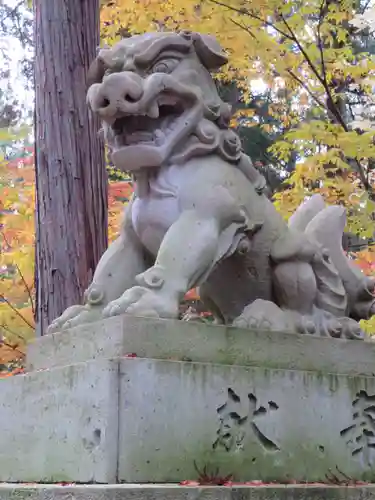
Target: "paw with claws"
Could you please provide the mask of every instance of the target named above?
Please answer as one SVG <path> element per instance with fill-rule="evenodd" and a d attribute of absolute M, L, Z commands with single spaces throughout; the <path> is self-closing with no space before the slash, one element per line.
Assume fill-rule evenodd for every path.
<path fill-rule="evenodd" d="M 141 286 L 136 286 L 126 291 L 120 298 L 109 303 L 105 308 L 103 312 L 103 317 L 109 317 L 124 314 L 131 314 L 137 316 L 142 316 L 160 318 L 178 318 L 178 297 L 170 296 L 159 289 L 151 289 Z"/>
<path fill-rule="evenodd" d="M 75 305 L 67 309 L 62 315 L 52 322 L 50 326 L 48 327 L 47 334 L 49 334 L 67 330 L 68 329 L 73 328 L 82 324 L 90 323 L 98 321 L 102 318 L 102 314 L 103 310 L 102 307 L 98 307 L 87 305 Z"/>
<path fill-rule="evenodd" d="M 85 305 L 74 305 L 65 310 L 61 316 L 55 319 L 47 329 L 47 334 L 54 333 L 66 330 L 82 324 L 91 323 L 100 320 L 102 316 L 104 301 L 104 294 L 100 287 L 98 287 L 92 284 L 85 293 L 84 297 L 85 301 Z"/>
<path fill-rule="evenodd" d="M 277 305 L 272 302 L 261 299 L 257 299 L 251 304 L 247 306 L 239 317 L 235 319 L 233 326 L 243 328 L 278 331 L 290 331 L 293 329 L 291 320 L 285 312 L 280 309 Z"/>

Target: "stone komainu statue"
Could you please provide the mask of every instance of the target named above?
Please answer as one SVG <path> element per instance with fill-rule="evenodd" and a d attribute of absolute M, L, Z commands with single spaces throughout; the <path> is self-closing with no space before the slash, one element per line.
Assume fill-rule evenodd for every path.
<path fill-rule="evenodd" d="M 105 137 L 117 168 L 132 174 L 136 184 L 135 195 L 127 207 L 120 236 L 109 248 L 100 261 L 91 284 L 85 295 L 85 304 L 71 307 L 50 325 L 51 332 L 122 313 L 163 318 L 176 318 L 185 292 L 199 284 L 202 299 L 220 322 L 246 327 L 287 331 L 348 338 L 364 338 L 357 320 L 371 317 L 375 312 L 374 281 L 364 276 L 345 256 L 341 244 L 345 223 L 345 210 L 338 206 L 326 207 L 320 196 L 314 196 L 297 210 L 287 225 L 264 193 L 265 181 L 242 150 L 239 138 L 229 127 L 231 108 L 220 99 L 210 72 L 216 70 L 228 61 L 214 37 L 190 32 L 175 33 L 150 33 L 125 39 L 113 47 L 100 50 L 90 69 L 91 84 L 87 96 L 89 106 L 102 120 Z"/>

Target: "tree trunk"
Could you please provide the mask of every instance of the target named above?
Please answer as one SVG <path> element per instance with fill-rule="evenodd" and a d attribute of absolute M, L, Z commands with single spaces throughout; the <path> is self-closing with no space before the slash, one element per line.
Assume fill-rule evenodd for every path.
<path fill-rule="evenodd" d="M 88 110 L 86 103 L 86 76 L 89 65 L 96 55 L 96 50 L 99 45 L 99 0 L 34 0 L 36 56 L 35 72 L 36 108 L 35 137 L 36 141 L 37 242 L 36 247 L 37 285 L 37 323 L 38 334 L 43 335 L 48 325 L 70 305 L 81 303 L 84 291 L 91 279 L 99 258 L 107 246 L 107 180 L 104 165 L 103 146 L 98 136 L 98 122 Z"/>

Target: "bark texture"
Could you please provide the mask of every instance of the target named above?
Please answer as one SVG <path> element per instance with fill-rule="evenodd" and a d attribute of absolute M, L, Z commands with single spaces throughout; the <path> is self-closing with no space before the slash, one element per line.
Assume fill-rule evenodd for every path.
<path fill-rule="evenodd" d="M 37 238 L 36 260 L 37 272 L 37 316 L 38 334 L 43 334 L 50 322 L 58 316 L 70 305 L 82 303 L 83 293 L 90 281 L 97 263 L 107 244 L 107 180 L 104 165 L 103 146 L 98 136 L 98 121 L 89 111 L 86 104 L 86 77 L 89 65 L 96 55 L 96 50 L 99 45 L 99 0 L 34 0 L 36 57 L 35 70 L 36 110 L 35 136 L 36 140 Z"/>

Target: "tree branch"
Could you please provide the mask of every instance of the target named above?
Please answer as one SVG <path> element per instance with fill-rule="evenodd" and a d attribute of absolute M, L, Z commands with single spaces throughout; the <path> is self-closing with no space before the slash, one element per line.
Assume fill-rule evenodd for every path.
<path fill-rule="evenodd" d="M 301 44 L 282 13 L 278 14 L 289 32 L 289 38 L 296 43 L 297 46 L 304 57 L 310 68 L 320 83 L 325 87 L 325 82 L 323 77 L 322 77 L 309 56 L 304 48 Z"/>
<path fill-rule="evenodd" d="M 13 18 L 13 16 L 17 13 L 18 15 L 18 11 L 23 4 L 25 3 L 24 0 L 20 0 L 15 6 L 11 8 L 8 6 L 6 6 L 7 8 L 6 16 L 5 16 L 4 20 L 8 18 Z"/>
<path fill-rule="evenodd" d="M 361 14 L 363 15 L 367 9 L 372 3 L 372 0 L 367 0 L 367 1 L 361 10 L 360 13 Z"/>
<path fill-rule="evenodd" d="M 256 37 L 248 27 L 236 21 L 232 18 L 230 18 L 230 20 L 231 22 L 245 31 L 254 39 L 258 41 Z"/>
<path fill-rule="evenodd" d="M 325 109 L 326 107 L 323 102 L 320 101 L 319 98 L 314 95 L 309 88 L 308 85 L 303 82 L 292 70 L 288 69 L 287 70 L 287 71 L 293 79 L 295 79 L 307 92 L 310 96 L 321 108 Z M 231 18 L 230 21 L 234 24 L 247 32 L 253 39 L 257 40 L 257 39 L 253 32 L 246 26 L 241 23 L 238 22 Z"/>
<path fill-rule="evenodd" d="M 280 14 L 281 19 L 288 30 L 291 38 L 292 38 L 305 58 L 311 69 L 323 86 L 327 96 L 327 101 L 329 101 L 331 111 L 339 124 L 345 132 L 349 131 L 348 127 L 339 110 L 333 98 L 326 78 L 326 74 L 320 75 L 315 66 L 290 27 L 283 15 L 284 14 Z M 368 181 L 361 165 L 357 159 L 354 159 L 350 162 L 355 165 L 354 169 L 358 174 L 363 185 L 371 200 L 375 200 L 375 193 L 372 187 Z M 322 50 L 321 46 L 320 50 Z"/>
<path fill-rule="evenodd" d="M 327 85 L 328 87 L 327 81 L 327 77 L 325 63 L 323 48 L 323 43 L 321 35 L 321 28 L 324 18 L 324 9 L 326 5 L 326 0 L 323 0 L 321 6 L 320 5 L 319 19 L 317 29 L 317 43 L 320 54 L 322 70 L 322 75 L 325 85 Z"/>
<path fill-rule="evenodd" d="M 288 69 L 287 70 L 288 74 L 293 78 L 307 91 L 310 96 L 321 108 L 326 109 L 326 107 L 324 103 L 316 96 L 313 93 L 309 88 L 307 84 L 295 74 L 292 70 Z"/>
<path fill-rule="evenodd" d="M 237 8 L 229 5 L 218 0 L 209 0 L 215 4 L 221 6 L 230 10 L 250 17 L 259 21 L 264 25 L 272 28 L 281 35 L 295 43 L 315 76 L 323 87 L 326 94 L 327 102 L 330 110 L 337 122 L 347 133 L 349 130 L 332 96 L 327 80 L 323 49 L 321 42 L 318 49 L 321 51 L 322 71 L 322 75 L 318 70 L 303 46 L 301 44 L 282 13 L 278 14 L 284 25 L 287 31 L 282 30 L 273 23 L 261 18 L 248 10 L 243 8 Z M 354 159 L 350 162 L 355 165 L 354 169 L 358 174 L 362 183 L 371 200 L 375 200 L 375 193 L 372 187 L 367 180 L 364 172 L 358 160 Z M 325 0 L 323 0 L 320 12 L 320 18 L 322 18 L 325 4 Z M 319 29 L 319 37 L 321 38 L 320 30 L 323 19 L 319 19 L 320 24 Z M 319 102 L 319 106 L 327 110 L 327 106 Z M 300 79 L 295 80 L 307 90 Z M 250 34 L 249 29 L 243 25 L 242 27 Z M 241 27 L 240 23 L 236 22 L 237 26 Z M 313 101 L 317 102 L 315 96 Z"/>
<path fill-rule="evenodd" d="M 33 315 L 35 315 L 35 308 L 34 301 L 32 295 L 31 290 L 24 277 L 18 265 L 19 264 L 15 264 L 17 270 L 20 276 L 28 295 L 30 302 Z"/>
<path fill-rule="evenodd" d="M 23 273 L 22 273 L 18 264 L 14 264 L 20 276 L 26 290 L 28 294 L 32 310 L 34 316 L 35 314 L 35 307 L 32 295 L 30 288 L 25 279 Z M 11 247 L 11 246 L 5 235 L 3 231 L 1 232 L 2 236 L 6 244 L 10 249 Z"/>
<path fill-rule="evenodd" d="M 16 337 L 24 343 L 26 344 L 27 343 L 26 339 L 17 333 L 7 327 L 6 325 L 2 324 L 0 327 L 0 329 L 2 329 L 10 334 L 15 336 Z"/>
<path fill-rule="evenodd" d="M 285 32 L 279 28 L 273 23 L 261 18 L 255 14 L 244 8 L 237 8 L 224 3 L 218 0 L 208 0 L 211 2 L 217 5 L 227 8 L 227 9 L 247 16 L 259 21 L 263 24 L 267 26 L 272 28 L 280 34 L 290 40 L 292 40 L 290 36 Z"/>
<path fill-rule="evenodd" d="M 327 96 L 327 100 L 332 108 L 331 111 L 334 116 L 339 124 L 345 129 L 346 125 L 334 101 L 328 84 L 325 76 L 321 75 L 314 64 L 304 48 L 301 44 L 293 31 L 290 27 L 288 23 L 281 12 L 280 17 L 288 30 L 290 34 L 291 39 L 295 42 L 300 51 L 304 57 L 310 68 L 318 80 L 322 85 L 325 91 Z"/>
<path fill-rule="evenodd" d="M 13 350 L 16 351 L 24 357 L 25 357 L 25 353 L 17 348 L 13 346 L 4 340 L 3 339 L 1 340 L 0 338 L 0 347 L 1 349 L 1 345 L 6 345 L 4 346 L 8 347 Z"/>
<path fill-rule="evenodd" d="M 4 295 L 0 293 L 0 299 L 7 304 L 14 313 L 23 320 L 25 324 L 27 324 L 30 328 L 34 330 L 36 328 L 11 304 L 11 302 L 6 299 Z"/>

